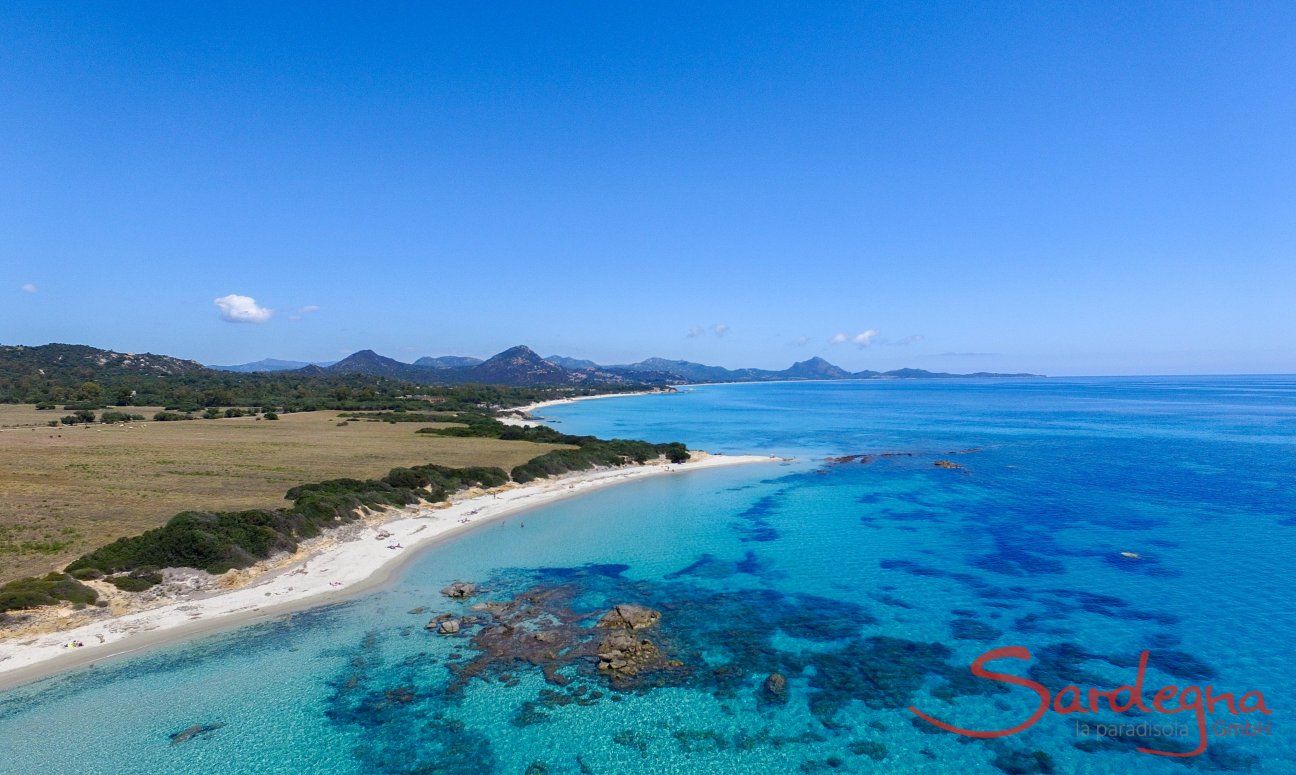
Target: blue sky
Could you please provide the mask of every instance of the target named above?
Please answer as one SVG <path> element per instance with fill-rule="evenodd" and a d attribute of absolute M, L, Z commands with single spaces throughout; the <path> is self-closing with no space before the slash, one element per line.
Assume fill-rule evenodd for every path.
<path fill-rule="evenodd" d="M 328 360 L 364 347 L 407 360 L 426 354 L 490 354 L 513 344 L 612 363 L 659 355 L 730 365 L 778 367 L 817 354 L 852 369 L 915 366 L 946 370 L 1028 370 L 1059 374 L 1296 372 L 1296 7 L 1289 4 L 922 3 L 906 4 L 449 4 L 443 5 L 13 4 L 0 9 L 0 343 L 76 342 L 226 363 L 273 357 Z"/>

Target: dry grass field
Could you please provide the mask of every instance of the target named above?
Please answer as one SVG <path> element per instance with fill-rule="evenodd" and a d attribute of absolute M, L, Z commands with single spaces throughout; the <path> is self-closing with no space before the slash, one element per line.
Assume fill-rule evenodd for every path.
<path fill-rule="evenodd" d="M 282 495 L 294 485 L 340 477 L 364 478 L 382 475 L 397 466 L 435 463 L 450 466 L 482 465 L 512 468 L 556 446 L 475 438 L 452 438 L 414 433 L 423 423 L 350 422 L 340 427 L 337 411 L 285 414 L 277 421 L 243 418 L 80 426 L 48 427 L 44 423 L 69 413 L 61 411 L 37 411 L 31 406 L 0 405 L 0 582 L 58 568 L 87 551 L 115 539 L 157 526 L 179 511 L 194 509 L 230 510 L 288 505 Z M 132 409 L 150 418 L 156 410 Z"/>

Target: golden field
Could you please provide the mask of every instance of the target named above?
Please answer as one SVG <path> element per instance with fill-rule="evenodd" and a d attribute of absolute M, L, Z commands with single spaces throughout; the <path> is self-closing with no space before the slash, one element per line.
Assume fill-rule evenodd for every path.
<path fill-rule="evenodd" d="M 46 421 L 64 416 L 68 411 L 36 411 L 33 406 L 0 405 L 0 582 L 55 569 L 98 545 L 160 525 L 176 513 L 185 510 L 231 510 L 288 505 L 282 494 L 298 484 L 343 477 L 365 478 L 385 475 L 392 467 L 433 463 L 451 466 L 483 465 L 509 469 L 553 449 L 553 445 L 475 438 L 453 438 L 414 433 L 429 424 L 352 421 L 341 426 L 337 411 L 282 414 L 276 422 L 247 417 L 169 422 L 133 422 L 128 424 L 48 427 Z M 126 410 L 150 417 L 156 409 L 134 408 Z"/>

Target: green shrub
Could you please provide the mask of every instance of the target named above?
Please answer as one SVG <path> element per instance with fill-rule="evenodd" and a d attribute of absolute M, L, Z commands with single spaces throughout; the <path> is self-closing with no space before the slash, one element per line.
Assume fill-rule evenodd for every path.
<path fill-rule="evenodd" d="M 143 415 L 116 411 L 104 411 L 100 417 L 100 422 L 106 424 L 110 423 L 125 422 L 145 419 Z"/>
<path fill-rule="evenodd" d="M 280 418 L 276 412 L 271 411 L 263 413 L 263 418 L 266 420 L 277 420 Z"/>
<path fill-rule="evenodd" d="M 189 420 L 193 419 L 191 414 L 172 411 L 165 410 L 156 412 L 152 420 L 161 422 L 168 421 L 176 421 Z"/>
<path fill-rule="evenodd" d="M 32 577 L 15 580 L 0 587 L 0 612 L 33 608 L 46 605 L 54 605 L 63 601 L 70 602 L 75 606 L 83 606 L 95 602 L 98 596 L 94 590 L 78 581 L 69 574 L 53 572 L 42 577 Z"/>
<path fill-rule="evenodd" d="M 64 416 L 60 421 L 65 425 L 70 425 L 84 423 L 95 423 L 95 413 L 90 410 L 82 409 L 77 411 L 72 415 Z"/>
<path fill-rule="evenodd" d="M 107 577 L 107 581 L 123 591 L 132 592 L 141 592 L 161 582 L 163 578 L 161 574 L 150 570 L 138 570 L 127 575 Z"/>

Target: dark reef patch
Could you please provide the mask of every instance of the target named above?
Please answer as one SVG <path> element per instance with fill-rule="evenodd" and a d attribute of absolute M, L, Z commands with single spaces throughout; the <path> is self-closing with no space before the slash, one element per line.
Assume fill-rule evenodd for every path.
<path fill-rule="evenodd" d="M 741 535 L 741 540 L 745 542 L 769 542 L 778 540 L 780 534 L 768 518 L 775 510 L 779 495 L 768 495 L 759 499 L 750 507 L 737 515 L 737 521 L 734 525 L 734 529 Z"/>
<path fill-rule="evenodd" d="M 766 729 L 735 734 L 688 728 L 662 730 L 670 736 L 656 739 L 647 732 L 619 735 L 616 744 L 640 755 L 668 741 L 681 751 L 694 753 L 825 741 L 828 735 L 858 733 L 839 720 L 839 714 L 854 702 L 873 709 L 903 710 L 927 687 L 940 699 L 1005 691 L 1003 686 L 973 679 L 964 664 L 953 664 L 948 646 L 870 634 L 877 620 L 860 604 L 803 593 L 785 593 L 767 588 L 716 590 L 690 582 L 699 574 L 677 572 L 671 580 L 628 579 L 621 565 L 506 571 L 480 584 L 491 594 L 455 604 L 468 610 L 455 613 L 465 625 L 448 651 L 445 637 L 417 632 L 428 649 L 412 656 L 398 632 L 372 633 L 348 655 L 345 669 L 333 679 L 326 715 L 337 725 L 363 731 L 364 743 L 356 753 L 367 770 L 381 772 L 417 770 L 399 756 L 416 739 L 417 764 L 433 772 L 453 759 L 467 771 L 490 771 L 494 757 L 489 740 L 454 718 L 459 704 L 478 681 L 517 690 L 509 722 L 521 728 L 559 720 L 566 708 L 589 706 L 670 687 L 705 692 L 722 701 L 747 698 L 764 714 L 801 703 L 823 726 L 823 731 L 783 738 Z M 617 608 L 642 612 L 642 625 L 609 626 L 609 611 Z M 871 759 L 886 758 L 885 746 L 860 743 L 858 754 Z"/>
<path fill-rule="evenodd" d="M 950 624 L 953 637 L 958 640 L 967 640 L 983 642 L 993 641 L 1002 636 L 1003 632 L 985 623 L 975 619 L 963 617 L 952 620 Z"/>

